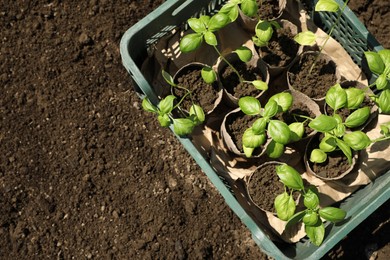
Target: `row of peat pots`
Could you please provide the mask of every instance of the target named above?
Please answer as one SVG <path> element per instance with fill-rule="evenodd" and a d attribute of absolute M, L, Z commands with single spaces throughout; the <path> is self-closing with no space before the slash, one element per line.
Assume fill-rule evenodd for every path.
<path fill-rule="evenodd" d="M 313 244 L 320 245 L 324 236 L 324 221 L 337 222 L 345 218 L 345 212 L 331 205 L 344 199 L 361 186 L 366 185 L 389 168 L 389 156 L 390 120 L 386 114 L 390 112 L 389 76 L 390 72 L 390 50 L 384 50 L 379 53 L 367 52 L 365 56 L 371 71 L 379 76 L 375 84 L 368 86 L 365 76 L 341 45 L 313 24 L 302 6 L 294 1 L 270 1 L 263 1 L 259 9 L 274 4 L 268 14 L 275 14 L 273 18 L 250 19 L 246 14 L 254 14 L 253 6 L 243 1 L 231 1 L 224 5 L 217 14 L 187 20 L 190 29 L 182 36 L 179 32 L 161 40 L 162 52 L 154 56 L 153 69 L 157 66 L 162 73 L 153 78 L 155 91 L 161 98 L 159 105 L 154 106 L 146 98 L 142 103 L 145 110 L 156 113 L 162 126 L 172 125 L 177 135 L 189 137 L 201 153 L 210 160 L 211 164 L 218 174 L 229 181 L 239 201 L 257 222 L 266 225 L 284 241 L 297 242 L 307 234 Z M 144 70 L 151 70 L 149 66 L 144 66 Z"/>

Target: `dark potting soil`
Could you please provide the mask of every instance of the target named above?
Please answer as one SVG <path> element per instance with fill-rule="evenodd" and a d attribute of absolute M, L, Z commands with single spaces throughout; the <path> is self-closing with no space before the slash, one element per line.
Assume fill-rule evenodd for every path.
<path fill-rule="evenodd" d="M 187 67 L 180 72 L 175 79 L 179 86 L 183 87 L 191 91 L 192 99 L 188 96 L 186 97 L 181 106 L 188 111 L 192 105 L 192 100 L 196 104 L 201 106 L 206 113 L 214 109 L 216 101 L 218 97 L 219 89 L 217 82 L 211 84 L 207 84 L 203 79 L 201 75 L 201 68 Z M 177 96 L 179 101 L 187 92 L 178 88 L 173 88 L 173 92 L 175 96 Z"/>
<path fill-rule="evenodd" d="M 260 48 L 261 56 L 264 61 L 271 66 L 277 67 L 281 67 L 286 66 L 291 63 L 293 59 L 297 56 L 297 51 L 298 53 L 299 46 L 293 39 L 294 35 L 292 33 L 290 28 L 281 28 L 273 32 L 274 34 L 269 42 L 268 46 Z"/>
<path fill-rule="evenodd" d="M 248 184 L 248 192 L 252 199 L 255 204 L 262 209 L 271 212 L 275 212 L 274 205 L 274 201 L 276 196 L 284 192 L 284 185 L 280 182 L 275 170 L 276 164 L 268 164 L 258 168 L 252 175 Z"/>
<path fill-rule="evenodd" d="M 261 91 L 255 88 L 252 84 L 243 82 L 240 83 L 239 77 L 237 75 L 234 71 L 230 66 L 226 66 L 221 73 L 221 80 L 222 84 L 226 91 L 235 97 L 238 98 L 245 96 L 255 96 L 260 95 Z M 263 77 L 261 72 L 259 68 L 250 66 L 243 62 L 239 61 L 235 61 L 231 63 L 239 73 L 243 79 L 247 81 L 260 80 L 265 80 Z"/>
<path fill-rule="evenodd" d="M 311 68 L 316 59 L 316 55 L 305 55 L 302 59 L 294 64 L 290 69 L 288 75 L 290 83 L 294 89 L 298 90 L 305 94 L 311 98 L 317 99 L 325 97 L 327 90 L 337 82 L 337 78 L 335 74 L 335 66 L 333 62 L 328 62 L 318 58 L 312 70 Z"/>
<path fill-rule="evenodd" d="M 279 17 L 280 13 L 279 2 L 278 0 L 257 0 L 258 5 L 259 7 L 258 12 L 258 16 L 259 16 L 261 20 L 272 20 L 278 17 Z"/>
<path fill-rule="evenodd" d="M 242 152 L 243 152 L 243 146 L 242 139 L 243 135 L 247 128 L 252 126 L 252 124 L 256 121 L 257 117 L 255 116 L 251 116 L 244 114 L 242 111 L 238 111 L 240 112 L 230 114 L 227 118 L 226 121 L 226 129 L 228 133 L 231 137 L 233 142 L 235 143 L 238 150 Z M 259 148 L 260 149 L 255 149 L 254 155 L 259 153 L 261 149 Z"/>

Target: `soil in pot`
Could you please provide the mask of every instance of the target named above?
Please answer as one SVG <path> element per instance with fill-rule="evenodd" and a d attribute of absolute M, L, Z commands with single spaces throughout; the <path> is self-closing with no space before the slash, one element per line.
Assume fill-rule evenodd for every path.
<path fill-rule="evenodd" d="M 274 201 L 277 196 L 285 191 L 284 185 L 280 181 L 277 175 L 276 170 L 276 166 L 280 164 L 276 162 L 274 163 L 270 162 L 272 163 L 267 163 L 257 168 L 250 178 L 247 185 L 248 194 L 253 202 L 261 209 L 269 212 L 276 213 L 274 206 Z M 299 197 L 299 192 L 293 192 L 293 197 L 296 202 Z"/>
<path fill-rule="evenodd" d="M 313 99 L 320 99 L 325 97 L 326 93 L 330 87 L 334 85 L 338 80 L 336 73 L 336 66 L 334 62 L 325 60 L 320 58 L 316 60 L 316 53 L 312 53 L 310 54 L 306 54 L 301 57 L 300 61 L 296 62 L 290 69 L 288 75 L 289 82 L 292 88 L 301 92 Z M 314 67 L 312 68 L 313 63 L 316 62 Z M 309 73 L 310 69 L 312 71 Z"/>
<path fill-rule="evenodd" d="M 279 0 L 257 0 L 258 8 L 259 6 L 258 12 L 257 14 L 261 21 L 262 20 L 272 20 L 280 16 L 280 12 L 281 12 L 279 5 Z"/>
<path fill-rule="evenodd" d="M 252 126 L 252 124 L 256 121 L 257 117 L 251 116 L 245 114 L 241 111 L 240 111 L 236 113 L 233 113 L 229 116 L 226 119 L 226 130 L 229 135 L 230 135 L 233 142 L 236 146 L 239 151 L 243 153 L 244 153 L 243 149 L 242 138 L 244 133 L 248 127 Z M 262 149 L 261 147 L 254 150 L 253 155 L 261 154 L 259 153 L 263 150 Z"/>
<path fill-rule="evenodd" d="M 319 177 L 327 179 L 336 179 L 343 175 L 347 171 L 351 168 L 351 164 L 349 164 L 348 160 L 341 150 L 334 150 L 336 151 L 327 154 L 328 156 L 326 161 L 322 163 L 313 163 L 308 160 L 308 163 L 312 171 Z M 320 138 L 315 137 L 312 139 L 307 150 L 307 160 L 310 156 L 310 152 L 315 148 L 318 148 L 319 141 L 322 137 L 322 133 L 319 137 Z"/>
<path fill-rule="evenodd" d="M 219 96 L 220 90 L 217 83 L 209 84 L 206 83 L 201 76 L 201 66 L 187 66 L 181 70 L 179 74 L 175 78 L 175 82 L 182 87 L 189 89 L 192 93 L 192 99 L 194 103 L 200 105 L 206 113 L 212 111 Z M 181 106 L 184 110 L 189 111 L 192 104 L 190 96 L 186 97 Z M 186 91 L 177 88 L 173 88 L 173 94 L 178 98 L 178 102 L 186 93 Z"/>
<path fill-rule="evenodd" d="M 238 99 L 244 96 L 256 96 L 262 92 L 249 83 L 241 82 L 237 75 L 230 66 L 226 66 L 220 73 L 220 79 L 224 89 L 233 96 Z M 252 66 L 245 63 L 239 60 L 231 62 L 233 66 L 239 73 L 243 79 L 247 81 L 260 80 L 264 81 L 266 80 L 263 76 L 261 70 L 257 67 Z"/>
<path fill-rule="evenodd" d="M 293 40 L 294 36 L 290 28 L 281 28 L 275 31 L 267 47 L 262 47 L 258 50 L 264 62 L 265 62 L 272 67 L 285 67 L 293 61 L 297 54 L 299 49 L 299 45 Z"/>

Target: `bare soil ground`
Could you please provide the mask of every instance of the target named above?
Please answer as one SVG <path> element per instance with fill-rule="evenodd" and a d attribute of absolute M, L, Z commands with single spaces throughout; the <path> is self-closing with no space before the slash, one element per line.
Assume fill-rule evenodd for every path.
<path fill-rule="evenodd" d="M 160 127 L 153 116 L 141 110 L 140 101 L 134 91 L 129 77 L 121 63 L 119 41 L 126 30 L 158 6 L 162 0 L 113 1 L 103 0 L 76 1 L 72 0 L 0 1 L 0 89 L 0 259 L 266 259 L 252 239 L 249 231 L 233 213 L 193 160 L 169 131 Z M 389 236 L 389 203 L 386 203 L 330 252 L 328 258 L 365 259 L 373 252 L 381 259 L 388 259 L 390 255 Z M 353 7 L 383 45 L 390 48 L 388 34 L 390 19 L 388 0 L 369 1 L 353 1 Z"/>

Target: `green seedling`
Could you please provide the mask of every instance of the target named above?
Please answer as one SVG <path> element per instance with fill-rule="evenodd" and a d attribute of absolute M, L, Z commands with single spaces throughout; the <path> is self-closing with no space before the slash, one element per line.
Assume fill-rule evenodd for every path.
<path fill-rule="evenodd" d="M 332 34 L 334 30 L 339 24 L 342 15 L 347 5 L 348 0 L 345 1 L 343 6 L 340 8 L 338 4 L 335 0 L 319 0 L 315 7 L 315 11 L 320 12 L 339 12 L 335 21 L 332 25 L 328 33 L 324 42 L 320 48 L 319 52 L 314 61 L 310 69 L 308 74 L 310 74 L 318 61 L 319 58 Z M 316 42 L 316 35 L 312 32 L 307 30 L 295 35 L 294 39 L 297 43 L 303 46 L 313 46 Z"/>
<path fill-rule="evenodd" d="M 229 18 L 231 22 L 235 21 L 238 17 L 239 13 L 239 10 L 241 10 L 243 14 L 244 14 L 249 17 L 254 17 L 257 15 L 258 7 L 256 0 L 232 0 L 228 2 L 223 6 L 222 7 L 219 12 L 228 15 Z"/>
<path fill-rule="evenodd" d="M 255 36 L 252 37 L 252 40 L 256 46 L 261 47 L 267 46 L 274 32 L 274 27 L 275 29 L 279 29 L 282 27 L 275 21 L 266 21 L 258 20 L 260 21 L 256 24 L 255 31 Z"/>
<path fill-rule="evenodd" d="M 271 139 L 271 141 L 266 151 L 269 157 L 274 158 L 279 158 L 283 153 L 285 149 L 285 145 L 294 139 L 303 137 L 304 131 L 303 123 L 293 123 L 289 125 L 279 120 L 273 118 L 278 113 L 286 112 L 292 104 L 293 98 L 291 94 L 287 92 L 282 92 L 277 94 L 276 94 L 270 98 L 263 108 L 262 107 L 259 100 L 253 97 L 243 97 L 239 99 L 239 107 L 246 115 L 257 116 L 259 117 L 244 133 L 242 140 L 244 153 L 247 157 L 251 157 L 254 150 L 262 145 L 266 142 L 268 135 Z"/>
<path fill-rule="evenodd" d="M 384 49 L 377 52 L 373 52 L 369 51 L 364 53 L 369 67 L 370 71 L 378 76 L 374 83 L 377 89 L 380 93 L 372 96 L 372 98 L 378 106 L 380 110 L 380 112 L 386 114 L 390 114 L 390 49 Z"/>
<path fill-rule="evenodd" d="M 203 42 L 213 47 L 213 48 L 221 59 L 232 69 L 239 79 L 240 83 L 251 83 L 256 88 L 263 91 L 268 90 L 268 85 L 264 82 L 260 80 L 246 81 L 237 70 L 222 54 L 217 47 L 218 41 L 215 33 L 230 23 L 232 19 L 226 14 L 220 12 L 210 17 L 206 15 L 195 18 L 188 19 L 188 23 L 190 27 L 194 32 L 186 35 L 180 40 L 180 48 L 181 52 L 186 53 L 194 51 L 200 47 Z M 251 60 L 253 55 L 251 50 L 244 46 L 242 46 L 234 51 L 242 62 L 247 62 Z M 217 79 L 216 72 L 209 67 L 205 67 L 202 71 L 202 78 L 208 83 L 212 83 Z"/>
<path fill-rule="evenodd" d="M 188 96 L 192 99 L 191 95 L 191 91 L 174 83 L 173 78 L 166 71 L 162 71 L 163 76 L 167 83 L 173 87 L 178 88 L 184 90 L 186 94 L 182 97 L 180 101 L 175 104 L 176 97 L 173 95 L 169 95 L 162 99 L 157 106 L 153 105 L 147 97 L 142 100 L 142 106 L 144 110 L 156 114 L 159 122 L 162 127 L 168 127 L 173 123 L 173 130 L 176 134 L 180 136 L 184 136 L 192 133 L 193 129 L 198 125 L 202 124 L 205 120 L 205 115 L 203 109 L 198 105 L 193 102 L 188 113 L 188 116 L 184 118 L 176 118 L 172 116 L 172 111 L 180 107 L 180 105 Z"/>
<path fill-rule="evenodd" d="M 278 195 L 275 199 L 274 204 L 278 218 L 282 220 L 287 221 L 286 225 L 286 229 L 300 222 L 303 222 L 306 234 L 312 243 L 317 246 L 321 245 L 325 236 L 325 228 L 322 219 L 335 223 L 339 222 L 345 219 L 346 213 L 344 210 L 334 207 L 320 207 L 320 201 L 317 188 L 313 186 L 306 188 L 300 175 L 294 168 L 286 164 L 276 166 L 276 173 L 286 189 L 283 193 Z M 293 191 L 298 191 L 303 197 L 305 209 L 296 213 L 296 205 L 293 196 Z"/>
<path fill-rule="evenodd" d="M 310 157 L 310 162 L 321 163 L 327 161 L 327 154 L 336 150 L 337 149 L 342 151 L 347 158 L 349 163 L 352 164 L 352 151 L 357 151 L 365 149 L 374 142 L 367 136 L 367 134 L 359 130 L 351 131 L 346 132 L 346 128 L 356 128 L 365 124 L 370 115 L 370 108 L 366 106 L 359 108 L 364 100 L 365 94 L 364 89 L 353 88 L 343 89 L 338 83 L 330 88 L 327 92 L 325 100 L 327 105 L 333 109 L 333 115 L 326 115 L 322 114 L 313 119 L 310 119 L 309 127 L 324 134 L 322 139 L 320 140 L 319 147 L 312 150 Z M 336 112 L 342 108 L 355 109 L 343 122 L 342 117 Z"/>

